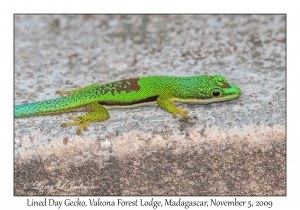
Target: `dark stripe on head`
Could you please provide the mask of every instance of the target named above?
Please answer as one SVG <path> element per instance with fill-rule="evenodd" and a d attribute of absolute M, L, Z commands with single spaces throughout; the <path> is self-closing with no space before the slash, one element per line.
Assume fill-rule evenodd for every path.
<path fill-rule="evenodd" d="M 231 88 L 231 86 L 227 83 L 223 81 L 222 80 L 223 86 L 222 84 L 221 88 Z"/>

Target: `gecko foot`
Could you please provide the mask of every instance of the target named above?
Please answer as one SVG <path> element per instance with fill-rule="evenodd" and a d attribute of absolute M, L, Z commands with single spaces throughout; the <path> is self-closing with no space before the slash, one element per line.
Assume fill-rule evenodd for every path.
<path fill-rule="evenodd" d="M 82 128 L 85 132 L 88 128 L 89 123 L 90 125 L 90 121 L 84 121 L 86 122 L 81 123 L 78 128 L 76 132 L 77 135 L 80 135 L 82 130 Z"/>
<path fill-rule="evenodd" d="M 79 123 L 79 126 L 76 132 L 77 135 L 80 135 L 82 131 L 82 128 L 85 132 L 88 128 L 88 124 L 89 125 L 91 121 L 83 121 L 78 120 L 78 119 L 82 118 L 80 117 L 71 116 L 67 118 L 70 118 L 68 119 L 77 120 L 79 121 L 77 121 L 68 123 L 63 123 L 60 125 L 65 127 L 69 126 L 78 125 Z"/>
<path fill-rule="evenodd" d="M 181 115 L 185 118 L 186 118 L 190 117 L 188 115 L 189 112 L 188 111 L 183 108 L 185 107 L 176 107 L 176 111 L 174 112 L 173 113 L 173 117 L 176 118 L 177 117 L 177 113 Z"/>

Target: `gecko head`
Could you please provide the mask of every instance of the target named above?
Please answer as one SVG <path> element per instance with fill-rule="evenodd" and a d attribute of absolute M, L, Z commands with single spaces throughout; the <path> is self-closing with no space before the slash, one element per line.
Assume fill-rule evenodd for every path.
<path fill-rule="evenodd" d="M 223 76 L 218 75 L 212 76 L 208 76 L 208 74 L 205 78 L 206 82 L 204 82 L 205 86 L 205 88 L 203 88 L 203 93 L 201 90 L 201 93 L 197 96 L 197 100 L 199 100 L 199 102 L 208 103 L 224 101 L 233 99 L 238 98 L 241 94 L 241 89 L 226 80 Z"/>

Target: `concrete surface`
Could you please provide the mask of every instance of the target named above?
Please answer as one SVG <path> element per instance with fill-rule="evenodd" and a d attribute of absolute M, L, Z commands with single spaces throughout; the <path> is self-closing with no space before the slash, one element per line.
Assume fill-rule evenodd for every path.
<path fill-rule="evenodd" d="M 111 118 L 107 121 L 91 124 L 88 131 L 79 136 L 75 134 L 77 127 L 61 127 L 60 123 L 68 121 L 67 116 L 84 114 L 77 113 L 15 119 L 14 154 L 14 189 L 15 195 L 286 195 L 286 106 L 285 102 L 286 46 L 286 30 L 285 15 L 33 15 L 15 15 L 15 104 L 61 97 L 54 92 L 63 89 L 74 89 L 76 85 L 85 86 L 96 82 L 105 83 L 132 77 L 139 77 L 151 75 L 169 75 L 184 76 L 206 74 L 220 74 L 242 89 L 243 93 L 239 99 L 226 102 L 207 105 L 184 105 L 190 112 L 190 120 L 175 119 L 168 113 L 157 107 L 150 106 L 131 109 L 117 109 L 109 111 Z"/>

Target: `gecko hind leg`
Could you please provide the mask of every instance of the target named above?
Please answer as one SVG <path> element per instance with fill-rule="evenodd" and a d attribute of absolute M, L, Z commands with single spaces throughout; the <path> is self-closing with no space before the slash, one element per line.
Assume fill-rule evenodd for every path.
<path fill-rule="evenodd" d="M 108 119 L 109 118 L 109 114 L 106 108 L 96 102 L 91 103 L 86 105 L 86 110 L 88 113 L 82 116 L 69 116 L 68 118 L 72 120 L 74 120 L 74 122 L 63 123 L 60 125 L 64 126 L 68 126 L 79 125 L 79 126 L 76 132 L 77 135 L 80 135 L 82 131 L 82 129 L 86 131 L 88 129 L 88 125 L 92 122 L 103 121 Z"/>

